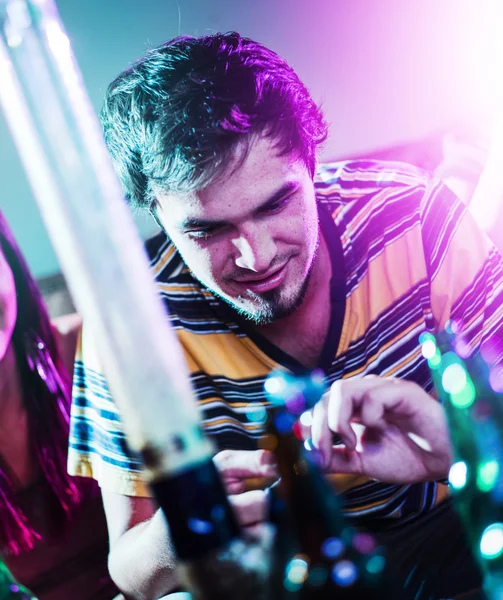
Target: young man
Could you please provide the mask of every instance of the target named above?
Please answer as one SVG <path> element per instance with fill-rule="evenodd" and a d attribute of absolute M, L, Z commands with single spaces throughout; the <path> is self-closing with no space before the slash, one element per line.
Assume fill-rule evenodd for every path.
<path fill-rule="evenodd" d="M 266 47 L 232 33 L 174 40 L 155 50 L 120 75 L 109 87 L 101 115 L 106 139 L 130 204 L 150 210 L 165 232 L 147 242 L 153 273 L 185 352 L 206 429 L 221 452 L 214 458 L 244 527 L 266 519 L 265 495 L 262 490 L 245 491 L 247 477 L 275 477 L 272 456 L 256 448 L 264 427 L 249 410 L 266 403 L 262 383 L 273 367 L 299 371 L 322 368 L 331 392 L 313 411 L 312 435 L 339 490 L 344 492 L 348 513 L 382 535 L 408 590 L 423 590 L 426 597 L 450 596 L 476 586 L 480 580 L 464 544 L 460 527 L 449 506 L 445 479 L 452 458 L 442 407 L 429 396 L 434 388 L 417 340 L 421 332 L 441 327 L 449 318 L 464 322 L 466 341 L 475 348 L 502 328 L 502 264 L 499 256 L 451 192 L 407 165 L 354 162 L 317 166 L 316 153 L 327 132 L 323 116 L 291 67 Z M 102 487 L 112 546 L 109 564 L 113 579 L 129 598 L 157 598 L 176 587 L 175 562 L 169 547 L 169 534 L 144 482 L 139 461 L 127 450 L 120 418 L 85 330 L 75 370 L 75 387 L 70 446 L 70 472 L 97 478 Z M 356 417 L 371 433 L 357 446 L 351 423 Z M 332 432 L 338 433 L 344 446 L 332 446 Z"/>

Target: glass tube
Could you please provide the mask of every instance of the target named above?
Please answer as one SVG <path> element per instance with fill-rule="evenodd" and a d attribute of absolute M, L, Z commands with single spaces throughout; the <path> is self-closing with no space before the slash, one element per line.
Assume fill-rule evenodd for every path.
<path fill-rule="evenodd" d="M 157 457 L 150 469 L 174 473 L 207 460 L 213 453 L 208 439 L 201 435 L 200 417 L 190 384 L 183 353 L 156 291 L 141 241 L 125 202 L 102 136 L 100 125 L 85 90 L 79 70 L 53 0 L 0 0 L 0 101 L 40 210 L 78 310 L 84 318 L 86 333 L 92 340 L 121 413 L 130 446 L 145 456 Z"/>

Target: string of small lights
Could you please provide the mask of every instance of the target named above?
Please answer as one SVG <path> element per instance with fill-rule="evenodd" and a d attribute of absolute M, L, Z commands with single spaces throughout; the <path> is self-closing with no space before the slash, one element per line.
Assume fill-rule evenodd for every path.
<path fill-rule="evenodd" d="M 36 598 L 25 588 L 15 581 L 12 575 L 3 561 L 0 560 L 0 600 L 36 600 Z"/>
<path fill-rule="evenodd" d="M 275 564 L 272 575 L 272 598 L 304 598 L 312 600 L 338 597 L 356 599 L 393 598 L 384 552 L 373 536 L 352 527 L 342 514 L 342 502 L 325 479 L 318 466 L 317 452 L 308 441 L 303 438 L 302 425 L 308 425 L 312 408 L 325 392 L 325 380 L 321 371 L 314 371 L 305 375 L 295 375 L 282 371 L 275 371 L 265 381 L 265 392 L 272 405 L 266 442 L 269 449 L 275 452 L 281 479 L 274 488 L 277 492 L 274 497 L 278 542 L 274 554 Z"/>
<path fill-rule="evenodd" d="M 449 471 L 449 483 L 453 492 L 455 504 L 463 522 L 475 557 L 483 570 L 485 592 L 491 600 L 503 599 L 503 477 L 503 397 L 500 387 L 500 368 L 497 363 L 498 354 L 495 344 L 486 343 L 479 352 L 473 352 L 462 336 L 460 323 L 447 323 L 445 330 L 437 334 L 423 333 L 420 338 L 422 353 L 427 360 L 439 398 L 446 410 L 455 459 Z"/>

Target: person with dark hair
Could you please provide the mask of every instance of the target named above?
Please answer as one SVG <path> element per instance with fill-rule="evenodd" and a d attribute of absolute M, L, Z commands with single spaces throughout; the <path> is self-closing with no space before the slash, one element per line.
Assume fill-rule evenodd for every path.
<path fill-rule="evenodd" d="M 263 387 L 267 375 L 275 368 L 301 373 L 314 368 L 323 370 L 330 392 L 313 410 L 311 436 L 337 489 L 343 493 L 348 515 L 375 532 L 387 546 L 407 598 L 446 598 L 477 587 L 481 580 L 450 504 L 446 479 L 452 457 L 442 406 L 432 399 L 433 383 L 417 339 L 423 331 L 437 331 L 451 318 L 464 324 L 465 341 L 475 352 L 489 336 L 503 333 L 503 266 L 501 257 L 471 219 L 463 204 L 444 186 L 414 167 L 366 160 L 319 165 L 317 156 L 328 129 L 322 113 L 292 68 L 271 50 L 236 33 L 176 38 L 153 50 L 118 76 L 107 91 L 101 116 L 106 141 L 130 205 L 151 211 L 163 231 L 146 243 L 153 274 L 185 354 L 205 427 L 219 452 L 214 457 L 240 522 L 246 528 L 267 519 L 267 493 L 262 489 L 248 490 L 249 479 L 271 480 L 276 474 L 272 453 L 259 447 L 264 431 L 263 409 L 269 406 Z M 119 414 L 91 340 L 84 329 L 76 357 L 69 457 L 70 473 L 95 477 L 102 488 L 111 542 L 109 565 L 112 577 L 128 598 L 156 599 L 177 587 L 176 562 L 169 544 L 169 532 L 143 478 L 140 459 L 128 449 Z"/>
<path fill-rule="evenodd" d="M 40 294 L 4 218 L 0 212 L 0 521 L 0 552 L 16 579 L 32 590 L 40 600 L 97 599 L 110 600 L 117 592 L 107 572 L 107 531 L 99 489 L 93 482 L 69 477 L 66 469 L 71 395 L 71 371 L 79 326 L 78 319 L 63 319 L 59 330 L 51 324 Z"/>
<path fill-rule="evenodd" d="M 180 37 L 150 52 L 148 60 L 140 61 L 116 79 L 109 87 L 102 109 L 102 120 L 105 137 L 129 201 L 133 207 L 155 209 L 158 188 L 171 193 L 185 193 L 204 188 L 223 174 L 231 161 L 235 161 L 236 144 L 239 144 L 239 157 L 234 169 L 246 158 L 252 135 L 264 135 L 274 143 L 281 156 L 295 154 L 304 162 L 311 178 L 316 173 L 316 148 L 327 138 L 327 127 L 321 111 L 293 70 L 276 54 L 262 45 L 233 33 L 225 36 L 218 35 L 201 38 Z"/>

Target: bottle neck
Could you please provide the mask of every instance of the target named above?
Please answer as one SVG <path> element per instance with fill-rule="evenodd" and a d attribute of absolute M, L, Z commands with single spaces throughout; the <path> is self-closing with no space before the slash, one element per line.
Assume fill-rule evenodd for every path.
<path fill-rule="evenodd" d="M 270 422 L 270 432 L 276 439 L 276 447 L 275 451 L 280 478 L 280 482 L 273 490 L 273 504 L 284 506 L 291 516 L 291 525 L 295 528 L 297 536 L 304 547 L 307 543 L 310 547 L 305 549 L 318 556 L 323 542 L 327 537 L 343 537 L 348 528 L 342 512 L 342 502 L 325 478 L 316 463 L 314 456 L 304 448 L 303 442 L 296 437 L 293 431 L 276 427 L 274 414 Z"/>
<path fill-rule="evenodd" d="M 213 461 L 210 460 L 187 471 L 153 482 L 152 487 L 155 497 L 167 520 L 173 545 L 178 556 L 183 561 L 192 561 L 224 547 L 240 536 L 240 528 L 227 499 L 226 493 Z"/>

